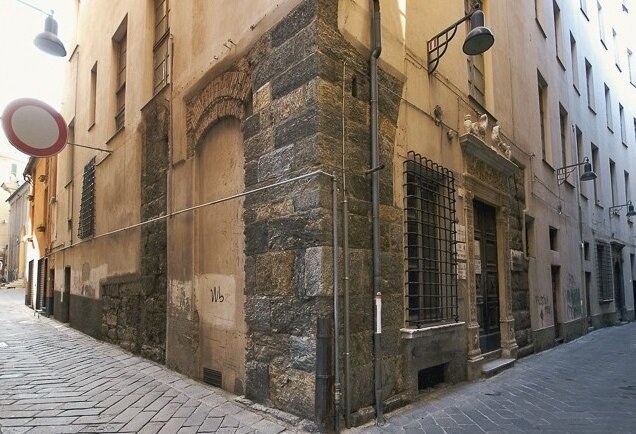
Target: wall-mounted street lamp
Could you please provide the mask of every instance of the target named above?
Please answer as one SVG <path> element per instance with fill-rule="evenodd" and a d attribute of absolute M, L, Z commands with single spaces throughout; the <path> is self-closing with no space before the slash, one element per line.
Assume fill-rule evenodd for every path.
<path fill-rule="evenodd" d="M 583 162 L 567 165 L 557 169 L 557 179 L 559 184 L 563 184 L 569 176 L 576 168 L 580 166 L 584 166 L 584 170 L 580 177 L 580 181 L 589 181 L 593 180 L 597 178 L 597 176 L 593 170 L 592 165 L 586 156 L 583 161 Z"/>
<path fill-rule="evenodd" d="M 631 200 L 626 203 L 621 205 L 611 206 L 609 209 L 609 213 L 611 218 L 612 212 L 616 212 L 620 209 L 627 207 L 627 211 L 626 215 L 627 217 L 631 217 L 636 216 L 636 211 L 634 206 Z"/>
<path fill-rule="evenodd" d="M 469 14 L 460 19 L 436 35 L 427 42 L 427 54 L 428 74 L 432 74 L 437 69 L 440 60 L 447 50 L 448 45 L 455 35 L 460 24 L 466 21 L 470 20 L 471 24 L 471 30 L 466 37 L 463 46 L 463 52 L 468 55 L 478 55 L 488 50 L 494 43 L 495 39 L 491 30 L 484 25 L 485 23 L 484 12 L 476 8 Z"/>
<path fill-rule="evenodd" d="M 45 26 L 44 31 L 37 35 L 34 40 L 34 45 L 42 51 L 48 54 L 59 57 L 65 57 L 67 53 L 63 43 L 57 36 L 58 28 L 57 22 L 53 17 L 53 10 L 49 13 L 33 5 L 22 0 L 16 0 L 16 1 L 37 11 L 47 16 L 45 20 Z"/>

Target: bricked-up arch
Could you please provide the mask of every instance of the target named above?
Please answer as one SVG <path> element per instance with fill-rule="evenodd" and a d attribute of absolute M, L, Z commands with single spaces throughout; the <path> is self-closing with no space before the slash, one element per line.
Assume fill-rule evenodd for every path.
<path fill-rule="evenodd" d="M 250 95 L 251 87 L 250 75 L 247 71 L 247 62 L 241 61 L 234 70 L 225 72 L 206 85 L 201 92 L 186 101 L 187 111 L 186 115 L 187 125 L 188 157 L 194 157 L 196 147 L 209 130 L 213 126 L 221 119 L 227 117 L 234 117 L 242 121 L 246 114 L 245 107 Z"/>

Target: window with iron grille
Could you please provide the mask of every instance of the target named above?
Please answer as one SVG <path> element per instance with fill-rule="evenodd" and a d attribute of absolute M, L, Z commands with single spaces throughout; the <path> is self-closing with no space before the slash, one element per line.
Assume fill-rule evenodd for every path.
<path fill-rule="evenodd" d="M 95 207 L 95 157 L 88 162 L 84 168 L 82 191 L 80 206 L 80 211 L 78 233 L 78 237 L 82 239 L 94 235 L 95 223 L 94 225 Z"/>
<path fill-rule="evenodd" d="M 610 247 L 608 243 L 597 241 L 596 243 L 597 257 L 597 274 L 599 293 L 599 302 L 604 303 L 613 301 L 612 278 L 612 272 L 610 252 Z"/>
<path fill-rule="evenodd" d="M 168 15 L 168 0 L 154 0 L 154 16 L 155 20 L 153 54 L 153 94 L 156 94 L 162 87 L 168 83 L 168 42 L 169 38 Z"/>
<path fill-rule="evenodd" d="M 406 321 L 409 326 L 419 327 L 426 324 L 445 321 L 457 321 L 457 259 L 455 247 L 456 238 L 455 225 L 455 189 L 453 172 L 417 154 L 410 152 L 404 164 L 404 184 L 406 280 Z"/>

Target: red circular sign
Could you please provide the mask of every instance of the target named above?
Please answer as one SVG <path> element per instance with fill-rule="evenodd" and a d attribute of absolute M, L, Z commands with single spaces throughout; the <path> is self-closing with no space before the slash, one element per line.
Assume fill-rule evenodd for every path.
<path fill-rule="evenodd" d="M 39 100 L 28 98 L 22 98 L 13 101 L 7 105 L 2 116 L 2 127 L 10 143 L 20 151 L 34 157 L 45 157 L 57 154 L 65 147 L 67 139 L 67 127 L 63 116 L 49 105 Z"/>

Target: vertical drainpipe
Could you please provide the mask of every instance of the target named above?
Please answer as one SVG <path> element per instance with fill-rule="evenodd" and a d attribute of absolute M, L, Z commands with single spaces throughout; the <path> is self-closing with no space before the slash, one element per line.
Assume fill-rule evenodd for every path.
<path fill-rule="evenodd" d="M 338 198 L 337 179 L 335 174 L 331 177 L 332 185 L 332 241 L 333 289 L 333 299 L 334 335 L 333 350 L 334 388 L 334 432 L 340 433 L 340 402 L 341 392 L 339 354 L 339 335 L 340 331 L 339 320 L 339 307 L 338 303 L 339 291 L 338 252 L 338 213 L 337 202 Z"/>
<path fill-rule="evenodd" d="M 372 24 L 371 33 L 372 48 L 370 59 L 370 72 L 371 94 L 370 98 L 371 118 L 370 128 L 371 136 L 371 169 L 372 219 L 372 243 L 373 265 L 373 292 L 375 303 L 374 356 L 374 369 L 376 416 L 376 426 L 383 423 L 381 354 L 381 301 L 380 278 L 380 239 L 379 216 L 379 172 L 380 168 L 378 145 L 378 59 L 382 51 L 381 42 L 380 9 L 379 0 L 372 0 L 373 4 L 372 13 Z"/>

